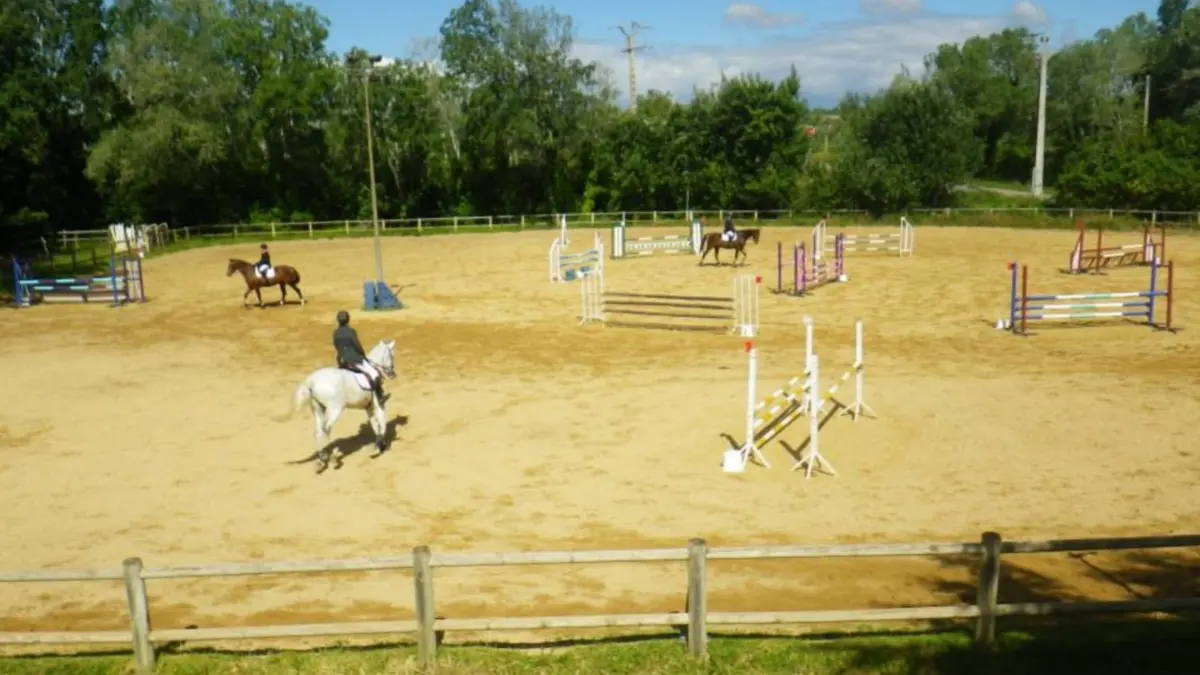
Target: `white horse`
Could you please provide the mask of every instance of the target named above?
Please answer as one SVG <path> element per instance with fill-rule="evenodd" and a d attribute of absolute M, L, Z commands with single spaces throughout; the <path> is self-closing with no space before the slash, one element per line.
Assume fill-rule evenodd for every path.
<path fill-rule="evenodd" d="M 318 462 L 317 473 L 323 472 L 328 466 L 329 458 L 325 448 L 329 443 L 329 435 L 335 423 L 347 408 L 365 410 L 374 433 L 376 450 L 372 457 L 377 457 L 386 450 L 386 413 L 383 402 L 379 401 L 366 377 L 359 373 L 335 367 L 326 367 L 314 371 L 296 388 L 287 414 L 276 420 L 282 422 L 291 418 L 297 409 L 307 401 L 311 405 L 315 426 L 316 458 Z M 395 340 L 380 342 L 367 353 L 367 362 L 389 379 L 395 379 Z M 341 451 L 334 447 L 332 460 L 340 465 Z"/>

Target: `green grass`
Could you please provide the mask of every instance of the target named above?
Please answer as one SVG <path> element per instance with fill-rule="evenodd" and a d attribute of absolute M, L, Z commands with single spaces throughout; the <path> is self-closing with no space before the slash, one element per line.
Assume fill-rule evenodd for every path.
<path fill-rule="evenodd" d="M 721 637 L 712 639 L 707 662 L 690 659 L 676 636 L 587 642 L 573 646 L 550 644 L 537 650 L 496 647 L 442 647 L 436 666 L 428 671 L 445 675 L 585 675 L 683 675 L 700 673 L 750 675 L 773 673 L 824 675 L 945 675 L 961 673 L 965 675 L 1141 675 L 1197 672 L 1195 649 L 1200 633 L 1200 624 L 1185 620 L 1087 622 L 1004 632 L 991 652 L 975 649 L 969 635 L 962 631 L 797 638 L 773 637 Z M 167 675 L 316 675 L 419 672 L 414 648 L 393 646 L 257 653 L 202 652 L 159 655 L 158 672 Z M 113 675 L 133 672 L 130 655 L 63 657 L 25 657 L 0 660 L 0 675 Z"/>
<path fill-rule="evenodd" d="M 965 182 L 971 186 L 1011 190 L 1026 191 L 1030 191 L 1030 183 L 1025 181 L 1011 181 L 981 178 L 973 178 Z M 1045 188 L 1045 191 L 1049 192 L 1049 188 Z"/>

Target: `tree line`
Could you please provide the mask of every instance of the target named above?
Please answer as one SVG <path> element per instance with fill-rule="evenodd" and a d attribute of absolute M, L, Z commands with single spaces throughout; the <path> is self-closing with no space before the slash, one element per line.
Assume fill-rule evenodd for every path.
<path fill-rule="evenodd" d="M 924 73 L 901 73 L 883 92 L 847 95 L 832 111 L 809 108 L 795 70 L 778 82 L 751 75 L 724 80 L 682 104 L 655 90 L 640 97 L 635 112 L 618 107 L 613 75 L 572 55 L 573 21 L 552 9 L 522 6 L 515 0 L 466 0 L 444 19 L 438 39 L 407 59 L 374 68 L 359 49 L 340 56 L 326 47 L 330 22 L 306 5 L 272 0 L 4 0 L 0 16 L 0 237 L 135 221 L 184 225 L 244 221 L 370 218 L 370 195 L 366 167 L 364 79 L 369 78 L 380 216 L 392 218 L 569 211 L 674 210 L 690 204 L 733 209 L 866 209 L 875 213 L 955 204 L 955 187 L 972 178 L 1028 182 L 1034 154 L 1039 69 L 1037 36 L 1018 28 L 943 46 L 925 58 Z M 1045 181 L 1066 206 L 1194 210 L 1200 201 L 1200 8 L 1184 0 L 1163 0 L 1154 19 L 1141 13 L 1059 50 L 1048 60 Z"/>

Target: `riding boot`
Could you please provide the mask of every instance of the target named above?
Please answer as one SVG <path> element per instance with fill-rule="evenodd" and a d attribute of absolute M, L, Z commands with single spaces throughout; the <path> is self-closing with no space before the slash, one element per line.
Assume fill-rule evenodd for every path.
<path fill-rule="evenodd" d="M 383 381 L 381 377 L 373 381 L 373 386 L 374 392 L 381 406 L 387 403 L 388 396 L 383 389 Z"/>

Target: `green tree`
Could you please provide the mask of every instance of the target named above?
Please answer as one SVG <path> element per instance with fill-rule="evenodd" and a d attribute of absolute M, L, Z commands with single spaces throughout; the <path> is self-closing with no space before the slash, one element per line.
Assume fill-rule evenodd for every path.
<path fill-rule="evenodd" d="M 925 83 L 901 80 L 877 97 L 852 96 L 843 101 L 839 111 L 849 135 L 835 160 L 830 165 L 816 164 L 807 176 L 806 193 L 810 204 L 819 207 L 863 208 L 877 215 L 916 207 L 950 205 L 953 200 L 953 187 L 962 181 L 977 160 L 978 146 L 971 142 L 974 128 L 971 111 L 963 108 L 948 88 L 937 82 Z"/>

